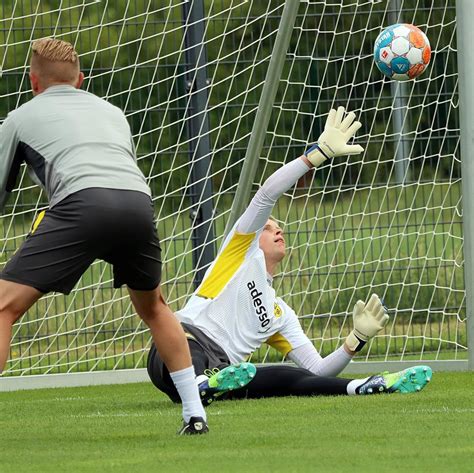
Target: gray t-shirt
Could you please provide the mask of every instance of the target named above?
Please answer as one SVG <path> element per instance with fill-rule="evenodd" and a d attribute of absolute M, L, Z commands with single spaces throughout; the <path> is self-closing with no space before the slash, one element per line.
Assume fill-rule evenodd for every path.
<path fill-rule="evenodd" d="M 69 195 L 83 189 L 96 187 L 139 191 L 151 195 L 151 192 L 142 173 L 137 166 L 135 152 L 130 127 L 123 112 L 119 108 L 92 94 L 68 85 L 60 85 L 51 87 L 10 113 L 0 128 L 0 209 L 2 209 L 8 194 L 14 187 L 21 163 L 26 162 L 31 177 L 46 190 L 51 207 Z"/>

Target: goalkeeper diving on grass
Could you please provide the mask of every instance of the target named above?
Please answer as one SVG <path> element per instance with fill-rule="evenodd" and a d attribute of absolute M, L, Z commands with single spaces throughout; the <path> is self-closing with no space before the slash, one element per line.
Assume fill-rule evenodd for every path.
<path fill-rule="evenodd" d="M 407 393 L 421 391 L 433 374 L 428 366 L 416 366 L 397 373 L 383 373 L 363 379 L 345 379 L 336 377 L 367 342 L 383 330 L 390 318 L 380 298 L 375 294 L 369 295 L 366 301 L 358 301 L 353 308 L 353 328 L 341 346 L 323 359 L 303 330 L 296 314 L 275 292 L 272 286 L 273 276 L 286 251 L 283 231 L 270 216 L 277 199 L 311 169 L 339 156 L 360 154 L 364 149 L 358 144 L 348 144 L 361 126 L 352 112 L 346 114 L 343 107 L 330 111 L 323 132 L 316 143 L 298 158 L 281 167 L 264 182 L 230 232 L 200 285 L 185 305 L 177 314 L 186 334 L 197 376 L 196 380 L 204 404 L 208 404 L 217 398 L 256 398 L 293 395 L 357 395 L 400 392 Z M 148 356 L 148 372 L 152 382 L 175 402 L 180 400 L 166 367 L 153 345 Z M 256 368 L 245 360 L 264 343 L 274 347 L 296 365 L 276 364 Z"/>

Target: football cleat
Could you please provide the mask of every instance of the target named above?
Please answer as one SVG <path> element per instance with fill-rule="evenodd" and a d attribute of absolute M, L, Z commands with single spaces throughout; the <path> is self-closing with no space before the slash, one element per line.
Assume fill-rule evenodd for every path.
<path fill-rule="evenodd" d="M 191 417 L 187 423 L 183 422 L 182 428 L 178 431 L 178 435 L 198 435 L 208 433 L 209 429 L 207 424 L 205 420 L 201 417 Z"/>
<path fill-rule="evenodd" d="M 429 366 L 419 365 L 394 373 L 385 372 L 371 377 L 356 390 L 357 394 L 395 393 L 395 392 L 406 393 L 412 393 L 421 391 L 432 378 L 432 370 Z"/>
<path fill-rule="evenodd" d="M 210 404 L 217 398 L 230 391 L 244 387 L 255 377 L 256 371 L 256 367 L 251 363 L 245 362 L 235 365 L 229 366 L 219 371 L 215 371 L 211 376 L 199 384 L 198 387 L 202 403 L 206 406 Z"/>

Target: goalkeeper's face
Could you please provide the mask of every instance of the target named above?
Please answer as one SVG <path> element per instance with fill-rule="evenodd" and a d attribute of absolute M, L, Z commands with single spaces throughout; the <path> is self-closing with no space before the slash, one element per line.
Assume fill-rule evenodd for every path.
<path fill-rule="evenodd" d="M 284 257 L 286 253 L 286 247 L 283 235 L 283 231 L 275 221 L 269 219 L 265 225 L 259 240 L 259 245 L 265 255 L 267 262 L 271 262 L 272 264 L 279 263 Z"/>

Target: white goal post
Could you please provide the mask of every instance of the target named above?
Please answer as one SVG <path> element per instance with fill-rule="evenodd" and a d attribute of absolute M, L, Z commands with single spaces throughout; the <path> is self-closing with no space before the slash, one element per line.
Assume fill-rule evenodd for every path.
<path fill-rule="evenodd" d="M 159 2 L 140 0 L 50 2 L 5 0 L 0 7 L 0 122 L 14 109 L 31 98 L 27 77 L 31 40 L 50 35 L 72 42 L 77 48 L 86 77 L 84 88 L 122 108 L 131 124 L 140 165 L 153 192 L 164 261 L 163 286 L 173 310 L 183 305 L 214 255 L 227 226 L 240 213 L 260 184 L 279 166 L 298 155 L 317 138 L 329 109 L 340 104 L 356 112 L 363 124 L 357 139 L 366 149 L 362 156 L 338 159 L 306 177 L 278 202 L 273 216 L 284 226 L 289 252 L 275 280 L 275 289 L 298 314 L 305 330 L 323 356 L 341 344 L 351 328 L 353 303 L 376 291 L 390 308 L 391 320 L 385 331 L 368 345 L 347 370 L 362 373 L 388 367 L 394 369 L 421 361 L 432 364 L 434 369 L 474 369 L 473 323 L 470 317 L 472 276 L 472 244 L 465 245 L 465 234 L 472 235 L 472 168 L 460 158 L 473 154 L 472 143 L 473 97 L 465 78 L 473 76 L 470 47 L 458 51 L 458 44 L 468 44 L 473 35 L 465 25 L 471 17 L 466 1 L 366 0 L 287 1 L 227 0 L 170 0 Z M 110 266 L 96 260 L 70 295 L 48 294 L 15 325 L 9 363 L 0 383 L 0 390 L 28 386 L 60 385 L 143 379 L 151 336 L 134 312 L 125 290 L 113 290 Z M 414 23 L 430 38 L 433 53 L 432 62 L 421 78 L 405 83 L 390 82 L 380 74 L 372 60 L 373 42 L 383 28 L 395 22 Z M 0 270 L 25 239 L 36 214 L 47 206 L 46 198 L 23 171 L 0 219 Z M 264 347 L 253 355 L 255 363 L 280 362 L 279 354 Z M 465 13 L 456 22 L 457 7 Z"/>

